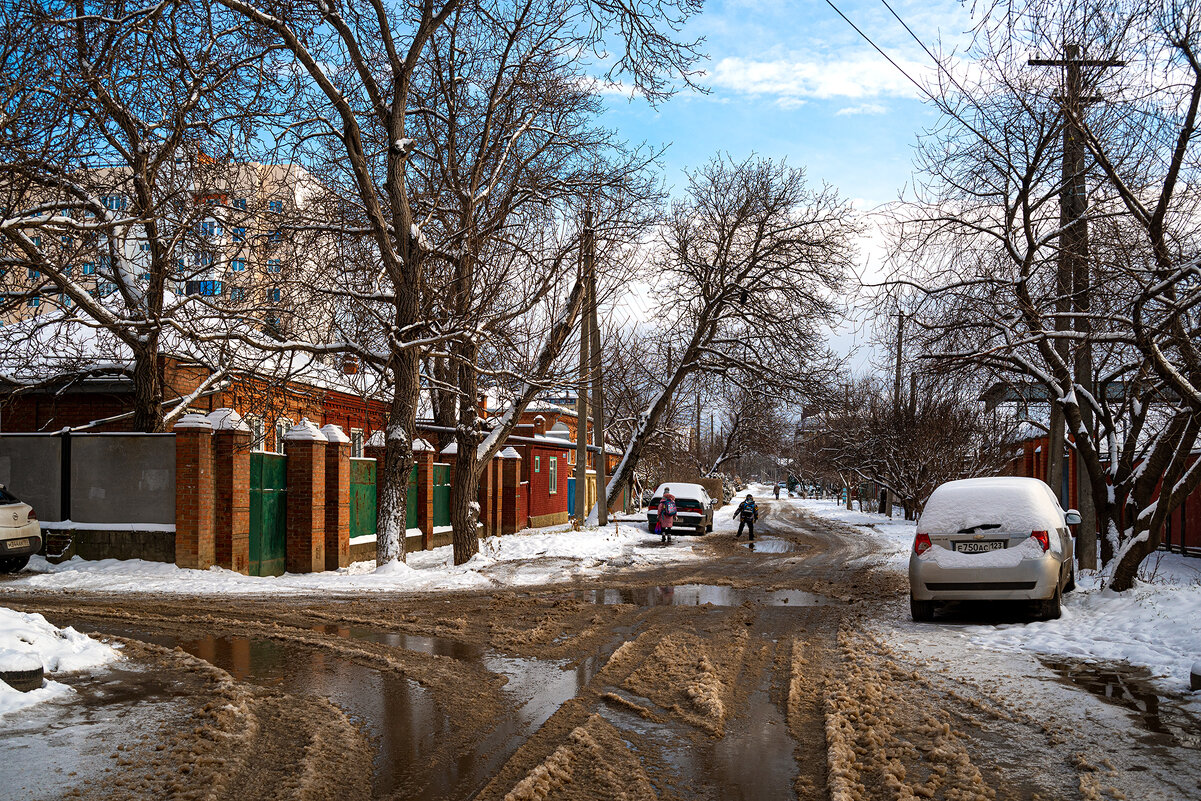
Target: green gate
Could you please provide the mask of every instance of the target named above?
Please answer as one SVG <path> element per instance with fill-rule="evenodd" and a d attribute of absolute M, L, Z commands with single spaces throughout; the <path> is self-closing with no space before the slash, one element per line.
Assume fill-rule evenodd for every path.
<path fill-rule="evenodd" d="M 286 456 L 262 452 L 252 452 L 250 458 L 250 521 L 249 544 L 249 573 L 253 576 L 282 575 L 285 571 L 286 531 Z"/>
<path fill-rule="evenodd" d="M 446 464 L 437 463 L 433 464 L 433 525 L 437 527 L 450 525 L 450 465 Z"/>
<path fill-rule="evenodd" d="M 350 460 L 350 523 L 349 534 L 350 538 L 376 534 L 377 490 L 377 462 L 373 459 L 356 459 Z"/>

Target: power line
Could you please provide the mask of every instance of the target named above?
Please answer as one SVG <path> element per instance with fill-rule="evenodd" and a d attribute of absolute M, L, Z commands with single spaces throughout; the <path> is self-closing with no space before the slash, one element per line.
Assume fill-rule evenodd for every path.
<path fill-rule="evenodd" d="M 909 74 L 881 48 L 857 26 L 830 0 L 825 0 L 830 7 L 841 17 L 869 44 L 916 87 L 931 100 L 937 102 L 937 98 Z"/>

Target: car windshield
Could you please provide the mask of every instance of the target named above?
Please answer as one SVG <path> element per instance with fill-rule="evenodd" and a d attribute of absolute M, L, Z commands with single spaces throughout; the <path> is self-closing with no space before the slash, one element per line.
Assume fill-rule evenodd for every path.
<path fill-rule="evenodd" d="M 7 504 L 20 503 L 19 499 L 9 493 L 4 487 L 0 486 L 0 505 Z"/>

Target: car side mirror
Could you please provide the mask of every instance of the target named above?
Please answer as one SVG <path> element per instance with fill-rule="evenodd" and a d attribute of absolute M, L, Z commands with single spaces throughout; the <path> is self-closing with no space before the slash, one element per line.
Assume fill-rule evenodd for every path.
<path fill-rule="evenodd" d="M 1068 525 L 1076 525 L 1080 524 L 1082 519 L 1078 510 L 1070 509 L 1065 512 L 1065 523 Z"/>

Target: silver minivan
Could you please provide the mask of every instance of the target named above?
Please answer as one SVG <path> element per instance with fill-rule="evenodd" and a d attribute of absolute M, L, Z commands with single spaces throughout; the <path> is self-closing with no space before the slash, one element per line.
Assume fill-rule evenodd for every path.
<path fill-rule="evenodd" d="M 1081 522 L 1078 511 L 1064 511 L 1048 485 L 1038 479 L 1019 477 L 993 477 L 952 481 L 939 486 L 931 495 L 919 518 L 909 564 L 911 614 L 915 621 L 932 621 L 937 602 L 971 600 L 1035 601 L 1040 619 L 1059 618 L 1063 593 L 1074 588 L 1073 541 L 1069 526 Z"/>

